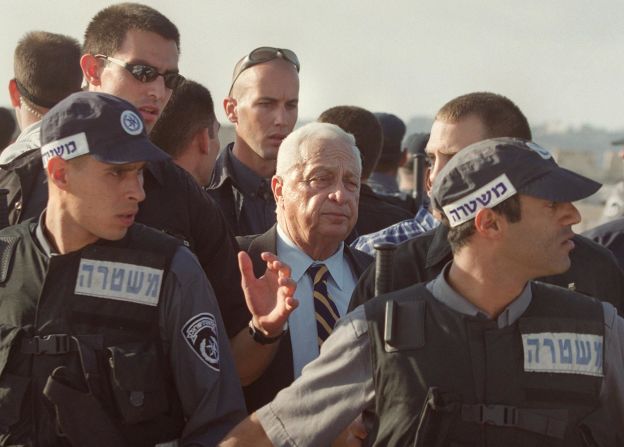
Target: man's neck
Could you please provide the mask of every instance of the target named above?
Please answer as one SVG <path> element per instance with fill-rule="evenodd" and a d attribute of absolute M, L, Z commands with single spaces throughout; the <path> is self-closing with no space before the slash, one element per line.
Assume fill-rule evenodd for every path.
<path fill-rule="evenodd" d="M 485 256 L 481 256 L 474 251 L 470 252 L 464 246 L 459 253 L 454 255 L 453 261 L 449 270 L 447 280 L 450 286 L 458 293 L 492 318 L 496 318 L 511 302 L 519 296 L 529 279 L 522 277 L 515 272 L 507 270 L 497 262 L 493 262 Z"/>
<path fill-rule="evenodd" d="M 45 227 L 45 235 L 50 243 L 56 250 L 60 254 L 70 253 L 81 249 L 90 244 L 95 242 L 99 239 L 92 235 L 77 225 L 68 213 L 61 207 L 50 206 L 49 201 L 44 223 Z"/>
<path fill-rule="evenodd" d="M 232 150 L 232 154 L 243 164 L 259 176 L 264 178 L 268 178 L 274 175 L 276 167 L 276 160 L 266 160 L 262 158 L 255 152 L 242 140 L 236 137 Z"/>
<path fill-rule="evenodd" d="M 174 163 L 188 172 L 200 186 L 207 186 L 202 184 L 202 179 L 199 173 L 200 160 L 196 157 L 189 153 L 189 151 L 184 151 L 181 155 L 174 159 L 173 158 Z"/>
<path fill-rule="evenodd" d="M 20 130 L 22 131 L 31 125 L 40 121 L 47 110 L 43 111 L 42 112 L 41 116 L 36 115 L 23 108 L 20 108 L 19 113 L 19 120 Z"/>

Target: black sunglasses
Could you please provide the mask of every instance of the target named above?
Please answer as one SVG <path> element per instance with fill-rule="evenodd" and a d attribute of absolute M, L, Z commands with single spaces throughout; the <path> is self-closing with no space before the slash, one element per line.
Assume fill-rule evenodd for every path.
<path fill-rule="evenodd" d="M 161 75 L 164 79 L 164 83 L 167 88 L 174 90 L 186 79 L 183 76 L 176 72 L 171 72 L 161 73 L 154 67 L 144 64 L 135 64 L 127 63 L 121 60 L 112 57 L 99 54 L 95 56 L 96 58 L 103 59 L 125 68 L 134 78 L 143 83 L 153 82 Z"/>
<path fill-rule="evenodd" d="M 237 63 L 234 69 L 230 91 L 230 95 L 233 85 L 243 71 L 253 66 L 273 60 L 280 57 L 285 60 L 293 64 L 298 72 L 300 71 L 300 63 L 297 56 L 292 50 L 270 47 L 260 47 L 255 49 Z"/>

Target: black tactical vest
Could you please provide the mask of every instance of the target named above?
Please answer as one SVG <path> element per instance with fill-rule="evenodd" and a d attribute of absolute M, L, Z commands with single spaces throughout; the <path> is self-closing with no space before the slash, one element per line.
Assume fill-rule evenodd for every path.
<path fill-rule="evenodd" d="M 5 165 L 0 166 L 0 188 L 7 190 L 8 224 L 13 225 L 39 215 L 46 205 L 47 199 L 47 178 L 42 165 L 40 150 L 36 149 L 24 153 Z"/>
<path fill-rule="evenodd" d="M 81 445 L 110 445 L 149 446 L 179 438 L 184 424 L 184 419 L 160 340 L 158 316 L 162 290 L 172 257 L 179 245 L 178 240 L 136 223 L 121 241 L 100 241 L 76 252 L 48 257 L 34 237 L 36 225 L 32 220 L 0 232 L 0 391 L 0 422 L 0 445 L 23 445 L 58 446 L 69 445 L 68 440 L 88 434 L 89 442 Z"/>
<path fill-rule="evenodd" d="M 503 447 L 613 445 L 613 440 L 603 439 L 610 430 L 599 408 L 599 394 L 602 381 L 604 318 L 601 304 L 594 299 L 546 284 L 532 283 L 533 300 L 522 317 L 510 326 L 499 329 L 496 322 L 455 312 L 435 299 L 422 283 L 368 302 L 366 308 L 372 347 L 372 363 L 376 397 L 375 412 L 380 419 L 369 435 L 378 446 L 474 446 Z"/>

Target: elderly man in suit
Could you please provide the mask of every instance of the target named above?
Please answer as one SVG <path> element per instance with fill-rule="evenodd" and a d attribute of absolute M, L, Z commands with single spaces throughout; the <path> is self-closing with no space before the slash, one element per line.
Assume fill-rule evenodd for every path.
<path fill-rule="evenodd" d="M 284 312 L 283 324 L 270 333 L 259 331 L 260 322 L 251 321 L 250 330 L 255 340 L 262 345 L 272 344 L 275 354 L 272 360 L 257 371 L 255 376 L 242 378 L 248 409 L 252 411 L 271 401 L 278 391 L 287 386 L 298 376 L 305 365 L 318 356 L 320 347 L 331 331 L 337 319 L 346 313 L 350 296 L 359 276 L 373 260 L 369 255 L 350 248 L 343 242 L 357 221 L 358 199 L 360 187 L 361 161 L 353 136 L 331 123 L 310 123 L 290 134 L 283 142 L 278 153 L 276 172 L 272 179 L 271 185 L 277 207 L 277 224 L 263 234 L 238 238 L 240 247 L 248 253 L 239 255 L 242 269 L 253 270 L 256 276 L 265 274 L 266 262 L 261 258 L 264 252 L 276 253 L 281 260 L 290 266 L 293 280 L 297 282 L 296 298 L 299 306 L 294 312 Z"/>

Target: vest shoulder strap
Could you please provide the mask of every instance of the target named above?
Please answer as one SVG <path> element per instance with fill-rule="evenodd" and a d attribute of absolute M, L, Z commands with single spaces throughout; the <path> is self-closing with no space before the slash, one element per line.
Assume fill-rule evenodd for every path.
<path fill-rule="evenodd" d="M 378 297 L 366 304 L 367 319 L 372 322 L 378 321 L 383 322 L 383 332 L 384 348 L 386 352 L 392 352 L 417 349 L 425 346 L 426 296 L 431 294 L 422 283 Z"/>
<path fill-rule="evenodd" d="M 9 277 L 12 265 L 12 261 L 15 251 L 15 249 L 19 242 L 23 237 L 25 232 L 27 232 L 36 223 L 29 221 L 22 224 L 6 228 L 0 232 L 0 284 L 4 284 Z"/>

